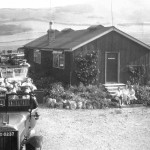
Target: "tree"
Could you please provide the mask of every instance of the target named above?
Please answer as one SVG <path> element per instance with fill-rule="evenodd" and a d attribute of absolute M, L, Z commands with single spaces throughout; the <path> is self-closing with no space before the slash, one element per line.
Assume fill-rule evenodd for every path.
<path fill-rule="evenodd" d="M 84 57 L 83 54 L 81 54 L 75 58 L 76 68 L 75 72 L 77 76 L 77 77 L 81 83 L 82 82 L 85 85 L 94 84 L 97 80 L 98 71 L 97 62 L 97 52 L 94 51 L 87 53 Z"/>

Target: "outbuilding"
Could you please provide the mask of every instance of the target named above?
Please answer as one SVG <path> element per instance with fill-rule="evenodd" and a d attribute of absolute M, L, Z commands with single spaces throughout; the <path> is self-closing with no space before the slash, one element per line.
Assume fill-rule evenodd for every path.
<path fill-rule="evenodd" d="M 76 84 L 78 81 L 75 72 L 76 67 L 75 58 L 82 53 L 84 55 L 92 51 L 96 51 L 98 56 L 98 62 L 97 66 L 99 70 L 98 78 L 98 82 L 105 84 L 108 83 L 126 83 L 129 79 L 130 75 L 128 70 L 130 66 L 138 66 L 143 65 L 146 69 L 147 77 L 148 77 L 150 66 L 150 46 L 129 35 L 113 26 L 107 27 L 100 25 L 90 26 L 89 28 L 81 30 L 73 30 L 69 28 L 61 31 L 53 30 L 50 23 L 50 28 L 47 33 L 47 34 L 25 45 L 24 47 L 27 60 L 31 65 L 32 70 L 37 73 L 44 72 L 54 77 L 63 82 L 72 84 Z"/>

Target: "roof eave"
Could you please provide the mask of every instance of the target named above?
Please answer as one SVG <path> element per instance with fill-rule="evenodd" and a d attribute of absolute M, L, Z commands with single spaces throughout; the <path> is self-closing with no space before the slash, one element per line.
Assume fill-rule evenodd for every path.
<path fill-rule="evenodd" d="M 135 42 L 141 45 L 150 50 L 150 46 L 135 38 L 131 36 L 126 33 L 125 33 L 118 29 L 114 27 L 114 31 L 115 31 L 128 38 L 129 39 L 130 39 Z"/>
<path fill-rule="evenodd" d="M 120 34 L 137 43 L 150 50 L 150 46 L 135 38 L 129 35 L 122 31 L 121 31 L 118 29 L 114 27 L 111 28 L 104 32 L 86 41 L 76 46 L 71 48 L 71 51 L 73 51 L 81 47 L 90 42 L 94 41 L 94 40 L 99 38 L 111 32 L 111 31 L 115 31 Z"/>
<path fill-rule="evenodd" d="M 104 32 L 86 41 L 76 46 L 71 48 L 72 50 L 73 51 L 81 47 L 82 46 L 83 46 L 88 43 L 93 41 L 109 33 L 112 31 L 113 31 L 113 27 Z"/>
<path fill-rule="evenodd" d="M 43 50 L 48 51 L 46 50 L 50 51 L 61 50 L 69 52 L 73 51 L 72 50 L 72 48 L 46 48 L 36 47 L 24 46 L 23 48 L 37 49 Z"/>

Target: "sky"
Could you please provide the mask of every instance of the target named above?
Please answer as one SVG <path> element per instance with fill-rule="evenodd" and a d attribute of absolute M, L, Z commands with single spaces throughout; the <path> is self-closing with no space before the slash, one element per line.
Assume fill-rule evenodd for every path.
<path fill-rule="evenodd" d="M 150 4 L 149 0 L 3 0 L 2 2 L 1 0 L 0 8 L 41 8 L 56 7 L 70 5 L 78 4 L 89 3 L 92 5 L 95 4 L 95 5 L 99 5 L 105 3 L 106 5 L 111 3 L 111 1 L 113 2 L 115 9 L 119 7 L 124 8 L 133 9 L 133 10 L 137 8 L 137 7 L 140 8 L 144 7 L 145 8 L 150 7 L 149 4 Z"/>
<path fill-rule="evenodd" d="M 44 8 L 55 7 L 64 6 L 68 5 L 81 4 L 89 2 L 92 2 L 92 0 L 3 0 L 5 1 L 1 1 L 0 8 Z"/>
<path fill-rule="evenodd" d="M 70 5 L 83 4 L 87 4 L 93 6 L 95 13 L 100 15 L 102 14 L 111 13 L 111 9 L 112 10 L 114 18 L 115 19 L 119 18 L 119 20 L 122 16 L 122 22 L 128 20 L 128 16 L 129 18 L 129 20 L 137 20 L 137 22 L 150 22 L 150 16 L 149 18 L 150 10 L 150 0 L 3 0 L 2 2 L 1 0 L 0 8 L 49 8 L 66 6 Z M 112 1 L 112 6 L 111 4 Z"/>
<path fill-rule="evenodd" d="M 115 19 L 119 18 L 119 20 L 122 16 L 122 23 L 124 19 L 126 23 L 126 19 L 127 21 L 129 16 L 129 20 L 137 20 L 137 22 L 150 22 L 150 16 L 149 18 L 150 10 L 150 0 L 3 0 L 2 2 L 1 0 L 0 8 L 49 8 L 66 6 L 70 5 L 81 4 L 87 4 L 91 5 L 95 9 L 95 13 L 100 14 L 98 15 L 109 13 L 111 13 L 111 9 L 112 10 L 114 18 Z M 112 3 L 112 8 L 111 5 L 111 1 Z"/>

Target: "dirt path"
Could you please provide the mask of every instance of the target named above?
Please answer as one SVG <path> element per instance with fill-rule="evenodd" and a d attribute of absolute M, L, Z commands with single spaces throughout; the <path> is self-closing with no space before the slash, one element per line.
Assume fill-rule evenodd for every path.
<path fill-rule="evenodd" d="M 150 109 L 144 108 L 132 108 L 116 109 L 94 110 L 67 110 L 49 109 L 41 107 L 39 108 L 40 118 L 37 124 L 37 130 L 39 134 L 44 136 L 44 142 L 42 150 L 150 150 Z"/>

